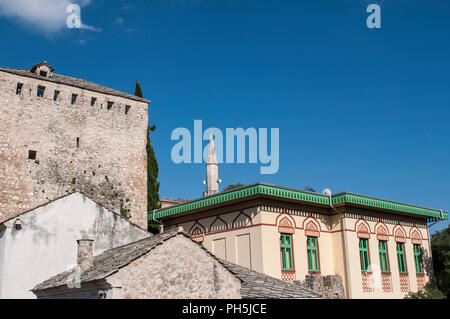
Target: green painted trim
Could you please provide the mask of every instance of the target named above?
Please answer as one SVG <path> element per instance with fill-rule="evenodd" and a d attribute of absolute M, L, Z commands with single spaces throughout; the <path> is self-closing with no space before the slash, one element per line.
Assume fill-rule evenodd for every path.
<path fill-rule="evenodd" d="M 187 203 L 164 209 L 155 212 L 155 218 L 158 219 L 192 210 L 222 203 L 254 195 L 261 194 L 284 198 L 297 200 L 316 204 L 329 205 L 329 198 L 326 196 L 281 188 L 265 185 L 258 184 L 228 192 L 210 196 L 206 198 L 192 201 Z M 152 214 L 149 212 L 149 220 L 152 219 Z"/>
<path fill-rule="evenodd" d="M 282 257 L 282 270 L 294 270 L 293 256 L 292 243 L 292 235 L 290 234 L 281 234 L 280 245 Z"/>
<path fill-rule="evenodd" d="M 368 239 L 364 239 L 359 239 L 359 245 L 360 259 L 361 271 L 363 272 L 367 272 L 370 265 L 369 251 L 368 244 Z"/>
<path fill-rule="evenodd" d="M 255 184 L 246 187 L 196 200 L 183 204 L 159 210 L 154 213 L 154 218 L 159 219 L 189 211 L 223 203 L 255 195 L 266 195 L 309 203 L 315 205 L 322 205 L 329 206 L 329 197 L 324 195 L 317 194 L 270 185 L 260 184 Z M 440 219 L 448 219 L 448 213 L 443 211 L 441 216 L 441 211 L 405 204 L 349 193 L 343 193 L 332 196 L 332 201 L 333 205 L 342 204 L 351 204 L 392 211 L 396 211 L 435 218 Z M 153 220 L 153 213 L 148 213 L 148 220 Z"/>
<path fill-rule="evenodd" d="M 397 243 L 396 248 L 397 246 L 397 258 L 399 273 L 407 273 L 407 267 L 405 255 L 405 247 L 404 243 Z"/>
<path fill-rule="evenodd" d="M 350 204 L 354 204 L 369 207 L 377 208 L 385 210 L 397 211 L 401 212 L 430 217 L 437 218 L 441 219 L 441 211 L 419 207 L 417 206 L 399 203 L 386 200 L 383 200 L 355 194 L 343 193 L 332 197 L 333 206 L 341 203 Z M 444 212 L 443 213 L 442 219 L 448 219 L 448 213 Z"/>

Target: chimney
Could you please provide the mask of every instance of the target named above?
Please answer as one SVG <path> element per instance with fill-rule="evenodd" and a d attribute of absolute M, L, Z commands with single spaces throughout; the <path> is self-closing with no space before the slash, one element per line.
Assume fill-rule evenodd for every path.
<path fill-rule="evenodd" d="M 82 239 L 77 240 L 78 247 L 77 256 L 77 266 L 81 269 L 79 270 L 84 271 L 88 269 L 93 266 L 93 244 L 94 240 L 90 239 L 89 238 L 87 234 L 86 234 L 82 236 Z"/>

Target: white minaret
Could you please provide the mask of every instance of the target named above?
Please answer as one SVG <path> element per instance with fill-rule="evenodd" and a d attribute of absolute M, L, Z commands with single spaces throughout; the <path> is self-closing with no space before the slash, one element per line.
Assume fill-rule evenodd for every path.
<path fill-rule="evenodd" d="M 216 153 L 214 143 L 212 132 L 212 127 L 211 132 L 209 144 L 209 148 L 208 157 L 206 165 L 207 169 L 207 177 L 205 182 L 203 183 L 207 185 L 207 190 L 203 194 L 203 196 L 207 196 L 215 194 L 220 192 L 219 189 L 219 185 L 222 181 L 218 177 L 218 165 Z"/>

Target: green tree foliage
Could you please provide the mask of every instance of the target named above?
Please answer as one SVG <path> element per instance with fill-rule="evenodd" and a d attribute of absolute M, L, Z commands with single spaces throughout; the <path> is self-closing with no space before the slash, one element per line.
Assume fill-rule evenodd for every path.
<path fill-rule="evenodd" d="M 431 241 L 433 261 L 434 275 L 434 279 L 436 287 L 448 298 L 450 298 L 450 225 L 448 228 L 438 232 L 432 235 Z"/>
<path fill-rule="evenodd" d="M 158 164 L 153 146 L 151 145 L 150 132 L 154 132 L 157 126 L 152 126 L 147 128 L 147 143 L 146 147 L 147 159 L 147 210 L 150 211 L 161 208 L 159 193 L 160 184 L 157 180 L 159 171 Z M 149 221 L 148 224 L 148 230 L 153 233 L 156 234 L 160 232 L 160 225 L 156 223 Z M 143 98 L 143 93 L 140 85 L 138 81 L 136 81 L 135 96 Z"/>
<path fill-rule="evenodd" d="M 241 188 L 239 187 L 243 187 L 246 185 L 239 183 L 235 184 L 232 184 L 228 186 L 224 189 L 224 191 L 228 191 L 234 189 Z"/>
<path fill-rule="evenodd" d="M 161 208 L 159 193 L 160 184 L 157 180 L 159 170 L 157 161 L 154 150 L 151 144 L 150 131 L 153 131 L 150 126 L 147 131 L 147 188 L 147 210 L 150 211 Z M 149 221 L 148 226 L 148 230 L 157 235 L 160 231 L 160 225 L 156 223 Z"/>
<path fill-rule="evenodd" d="M 151 144 L 150 135 L 151 128 L 148 128 L 147 133 L 147 148 L 146 146 L 147 154 L 147 164 L 148 162 L 147 171 L 147 186 L 148 196 L 147 194 L 148 202 L 147 209 L 149 211 L 160 208 L 160 204 L 159 191 L 160 184 L 157 180 L 159 170 L 157 161 L 154 150 Z"/>
<path fill-rule="evenodd" d="M 140 85 L 138 81 L 136 79 L 136 86 L 134 95 L 138 97 L 144 98 L 143 97 L 143 93 Z"/>

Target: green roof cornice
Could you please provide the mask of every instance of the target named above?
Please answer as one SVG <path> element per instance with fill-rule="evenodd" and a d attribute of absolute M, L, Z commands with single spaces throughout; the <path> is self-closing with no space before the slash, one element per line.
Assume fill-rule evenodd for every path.
<path fill-rule="evenodd" d="M 158 210 L 153 213 L 148 214 L 149 221 L 154 218 L 159 219 L 207 207 L 233 201 L 258 195 L 262 195 L 306 203 L 313 205 L 326 206 L 330 206 L 329 197 L 324 195 L 310 192 L 297 190 L 273 185 L 258 183 L 233 190 L 216 194 L 171 207 Z M 448 219 L 448 213 L 442 211 L 415 206 L 371 197 L 367 196 L 349 193 L 340 193 L 332 196 L 332 201 L 333 205 L 354 205 L 390 211 L 406 213 L 439 219 Z"/>
<path fill-rule="evenodd" d="M 332 196 L 332 201 L 333 205 L 343 204 L 352 204 L 360 206 L 364 206 L 384 210 L 394 211 L 424 216 L 433 218 L 444 219 L 448 219 L 448 214 L 449 213 L 433 209 L 425 208 L 413 205 L 405 204 L 392 201 L 375 198 L 367 196 L 349 193 L 343 193 Z"/>

